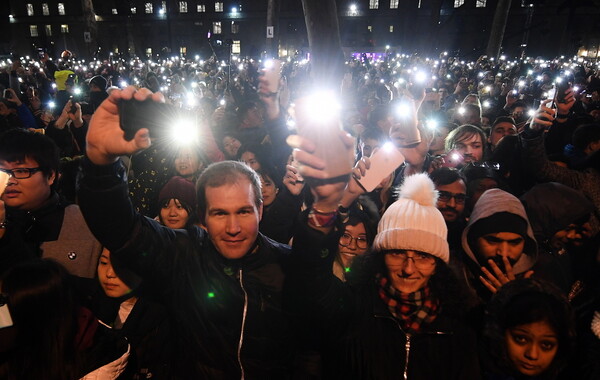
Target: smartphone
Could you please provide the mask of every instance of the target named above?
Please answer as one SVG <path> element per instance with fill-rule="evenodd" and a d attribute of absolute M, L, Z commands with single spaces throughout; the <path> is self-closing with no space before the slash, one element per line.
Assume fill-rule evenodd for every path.
<path fill-rule="evenodd" d="M 12 93 L 9 89 L 5 89 L 3 93 L 3 97 L 6 99 L 11 99 L 12 97 Z"/>
<path fill-rule="evenodd" d="M 44 58 L 46 53 L 46 49 L 41 47 L 37 49 L 39 58 L 42 59 Z"/>
<path fill-rule="evenodd" d="M 0 196 L 2 195 L 8 183 L 10 177 L 8 173 L 1 171 L 0 172 Z"/>
<path fill-rule="evenodd" d="M 77 112 L 76 102 L 74 101 L 73 96 L 70 96 L 69 100 L 71 104 L 71 106 L 69 110 L 69 113 L 74 114 Z"/>
<path fill-rule="evenodd" d="M 268 88 L 269 93 L 277 93 L 279 88 L 279 83 L 281 76 L 282 61 L 274 59 L 275 60 L 268 61 L 264 71 L 265 79 L 267 79 L 269 83 Z"/>
<path fill-rule="evenodd" d="M 364 176 L 359 179 L 356 179 L 365 191 L 369 192 L 373 191 L 378 185 L 404 162 L 405 158 L 398 148 L 397 148 L 390 142 L 388 142 L 379 149 L 374 152 L 369 159 L 371 163 L 370 167 L 366 172 Z"/>
<path fill-rule="evenodd" d="M 556 102 L 561 103 L 565 103 L 566 92 L 567 92 L 570 87 L 571 89 L 572 83 L 564 80 L 562 82 L 557 84 L 556 87 Z"/>
<path fill-rule="evenodd" d="M 155 102 L 150 99 L 142 101 L 133 99 L 129 100 L 121 100 L 118 106 L 119 110 L 120 126 L 125 133 L 125 139 L 128 141 L 132 140 L 139 129 L 146 128 L 150 131 L 151 137 L 165 137 L 167 134 L 167 126 L 172 125 L 174 117 L 182 112 L 173 106 L 168 104 Z"/>
<path fill-rule="evenodd" d="M 348 151 L 340 137 L 340 133 L 342 129 L 342 125 L 340 120 L 339 105 L 332 94 L 326 93 L 316 93 L 297 100 L 294 108 L 296 124 L 298 134 L 312 141 L 316 146 L 314 154 L 325 162 L 325 168 L 324 170 L 326 178 L 335 178 L 351 174 L 354 159 L 351 150 L 347 156 L 339 153 Z"/>
<path fill-rule="evenodd" d="M 442 165 L 442 167 L 456 168 L 464 162 L 464 156 L 456 150 L 451 150 L 451 151 L 447 153 L 444 157 L 444 162 Z"/>

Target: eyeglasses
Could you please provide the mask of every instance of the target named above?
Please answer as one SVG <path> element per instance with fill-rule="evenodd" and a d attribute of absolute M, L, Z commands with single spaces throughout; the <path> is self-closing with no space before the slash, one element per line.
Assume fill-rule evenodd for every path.
<path fill-rule="evenodd" d="M 459 204 L 464 204 L 467 198 L 466 194 L 458 193 L 453 193 L 445 191 L 438 191 L 439 194 L 438 199 L 443 202 L 448 202 L 451 200 L 450 199 L 454 198 L 456 203 Z"/>
<path fill-rule="evenodd" d="M 364 237 L 354 237 L 348 233 L 344 233 L 340 238 L 339 240 L 339 244 L 344 247 L 347 247 L 351 245 L 353 240 L 357 241 L 356 242 L 356 247 L 360 249 L 366 249 L 368 245 L 367 243 L 367 239 Z"/>
<path fill-rule="evenodd" d="M 29 178 L 34 174 L 42 170 L 39 166 L 35 168 L 24 168 L 6 169 L 0 168 L 0 171 L 7 173 L 10 176 L 16 179 L 25 179 Z"/>
<path fill-rule="evenodd" d="M 413 256 L 408 256 L 408 252 L 405 250 L 389 250 L 384 253 L 397 265 L 403 265 L 407 263 L 408 259 L 412 259 L 414 263 L 415 267 L 422 269 L 432 268 L 431 267 L 435 262 L 435 258 L 429 254 L 424 252 L 415 252 Z"/>

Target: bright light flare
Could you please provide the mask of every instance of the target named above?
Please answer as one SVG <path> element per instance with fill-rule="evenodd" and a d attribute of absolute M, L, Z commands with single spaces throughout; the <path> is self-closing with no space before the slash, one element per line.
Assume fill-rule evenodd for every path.
<path fill-rule="evenodd" d="M 438 124 L 439 124 L 437 120 L 431 119 L 429 120 L 427 120 L 426 125 L 430 130 L 436 130 L 438 128 Z"/>
<path fill-rule="evenodd" d="M 171 137 L 174 142 L 180 145 L 187 145 L 196 142 L 198 139 L 198 130 L 193 120 L 187 119 L 180 119 L 175 122 L 173 127 L 171 131 Z"/>
<path fill-rule="evenodd" d="M 315 93 L 307 99 L 307 110 L 309 113 L 311 119 L 326 124 L 339 117 L 339 113 L 341 109 L 341 104 L 335 95 L 330 91 L 320 91 Z"/>
<path fill-rule="evenodd" d="M 74 90 L 74 94 L 76 95 L 80 95 L 81 93 L 81 89 L 79 88 L 75 88 Z"/>

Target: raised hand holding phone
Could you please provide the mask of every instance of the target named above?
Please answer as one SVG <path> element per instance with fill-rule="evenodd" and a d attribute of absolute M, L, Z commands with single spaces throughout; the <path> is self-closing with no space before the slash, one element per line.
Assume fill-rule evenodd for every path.
<path fill-rule="evenodd" d="M 357 178 L 357 176 L 353 175 L 353 179 L 357 181 L 366 192 L 371 192 L 387 177 L 405 161 L 403 154 L 390 141 L 378 149 L 377 148 L 369 158 L 370 162 L 370 166 L 360 178 Z"/>
<path fill-rule="evenodd" d="M 119 107 L 121 101 L 134 99 L 139 101 L 150 100 L 164 104 L 164 96 L 160 93 L 153 93 L 149 90 L 145 88 L 138 90 L 134 86 L 130 86 L 122 90 L 113 90 L 107 99 L 102 103 L 95 112 L 90 122 L 87 137 L 87 144 L 86 149 L 88 158 L 94 163 L 98 165 L 104 165 L 114 163 L 120 155 L 129 155 L 149 147 L 151 143 L 149 130 L 145 128 L 140 129 L 135 132 L 133 139 L 129 141 L 125 139 L 125 132 L 120 128 Z"/>

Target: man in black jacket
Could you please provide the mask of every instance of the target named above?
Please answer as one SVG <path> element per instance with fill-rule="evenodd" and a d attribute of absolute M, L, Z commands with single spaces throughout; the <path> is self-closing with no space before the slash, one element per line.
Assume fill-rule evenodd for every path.
<path fill-rule="evenodd" d="M 200 217 L 204 229 L 172 230 L 134 212 L 128 194 L 125 170 L 117 156 L 136 152 L 151 145 L 147 129 L 139 129 L 132 141 L 126 141 L 119 126 L 118 105 L 123 99 L 162 100 L 162 96 L 143 89 L 136 92 L 132 87 L 121 91 L 115 91 L 100 106 L 91 122 L 88 134 L 88 157 L 83 164 L 79 185 L 80 205 L 91 230 L 111 252 L 115 269 L 126 267 L 142 277 L 169 310 L 177 344 L 174 354 L 174 367 L 179 378 L 289 378 L 291 371 L 293 342 L 287 316 L 283 309 L 283 283 L 285 278 L 288 247 L 270 240 L 257 231 L 262 212 L 260 181 L 255 171 L 238 162 L 226 161 L 209 166 L 199 179 L 197 187 Z"/>

